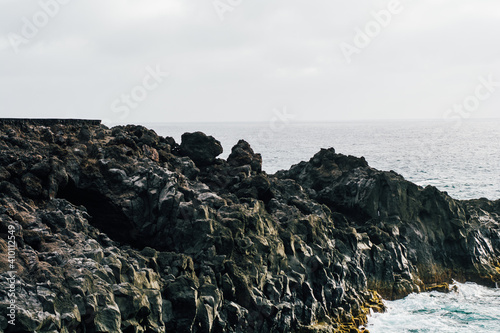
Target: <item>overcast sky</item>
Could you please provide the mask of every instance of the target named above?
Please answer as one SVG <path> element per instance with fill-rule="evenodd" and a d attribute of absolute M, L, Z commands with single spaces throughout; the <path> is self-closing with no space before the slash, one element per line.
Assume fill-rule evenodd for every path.
<path fill-rule="evenodd" d="M 113 122 L 267 121 L 279 110 L 285 110 L 297 120 L 322 121 L 373 119 L 409 119 L 455 117 L 487 118 L 500 116 L 500 28 L 500 2 L 496 0 L 403 0 L 399 1 L 293 0 L 98 0 L 0 0 L 0 117 L 31 117 L 98 118 Z"/>

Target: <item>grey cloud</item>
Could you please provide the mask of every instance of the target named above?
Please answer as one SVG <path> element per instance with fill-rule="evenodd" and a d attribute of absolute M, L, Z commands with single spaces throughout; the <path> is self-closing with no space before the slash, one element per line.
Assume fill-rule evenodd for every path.
<path fill-rule="evenodd" d="M 142 82 L 146 67 L 159 65 L 172 74 L 136 108 L 120 121 L 267 121 L 272 113 L 272 108 L 286 106 L 305 120 L 325 120 L 379 118 L 441 118 L 449 105 L 464 98 L 474 88 L 478 76 L 494 73 L 500 81 L 499 48 L 495 35 L 500 27 L 500 4 L 494 1 L 471 2 L 465 0 L 416 1 L 402 0 L 403 11 L 393 17 L 391 23 L 347 64 L 339 47 L 342 42 L 352 43 L 356 27 L 362 28 L 373 18 L 371 12 L 385 9 L 390 1 L 284 1 L 243 1 L 220 20 L 211 1 L 184 1 L 176 0 L 154 1 L 71 1 L 26 45 L 21 45 L 19 54 L 14 53 L 6 38 L 9 32 L 22 30 L 22 16 L 30 18 L 40 8 L 35 2 L 5 0 L 0 5 L 0 100 L 1 116 L 116 117 L 110 106 L 113 101 Z M 500 89 L 473 115 L 477 117 L 496 117 L 500 99 Z"/>

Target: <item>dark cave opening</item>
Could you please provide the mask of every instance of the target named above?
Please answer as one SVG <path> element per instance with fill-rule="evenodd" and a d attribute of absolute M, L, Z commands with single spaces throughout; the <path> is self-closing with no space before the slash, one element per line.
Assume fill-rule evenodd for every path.
<path fill-rule="evenodd" d="M 77 187 L 74 181 L 70 179 L 64 188 L 59 189 L 57 197 L 62 199 L 66 199 L 71 203 L 77 206 L 84 206 L 91 217 L 90 224 L 98 229 L 102 232 L 108 235 L 109 238 L 121 244 L 127 244 L 136 247 L 142 247 L 136 233 L 134 233 L 135 228 L 129 218 L 124 214 L 122 210 L 111 202 L 108 198 L 98 191 L 90 189 L 82 189 Z"/>

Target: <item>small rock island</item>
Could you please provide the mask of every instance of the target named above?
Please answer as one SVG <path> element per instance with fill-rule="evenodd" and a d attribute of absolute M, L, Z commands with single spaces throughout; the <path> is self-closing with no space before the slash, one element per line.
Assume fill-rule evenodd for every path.
<path fill-rule="evenodd" d="M 446 290 L 451 280 L 472 281 L 491 287 L 500 281 L 500 200 L 456 200 L 432 186 L 421 187 L 407 181 L 400 174 L 372 169 L 363 158 L 337 154 L 333 148 L 323 149 L 307 161 L 270 176 L 262 170 L 262 156 L 253 151 L 249 143 L 240 139 L 226 160 L 216 158 L 224 151 L 219 141 L 200 132 L 183 134 L 180 144 L 170 137 L 162 137 L 145 127 L 132 125 L 109 128 L 94 120 L 20 119 L 0 119 L 0 303 L 5 310 L 10 304 L 8 294 L 10 281 L 15 277 L 15 325 L 8 324 L 9 317 L 0 316 L 0 332 L 76 332 L 194 332 L 198 333 L 247 332 L 362 332 L 370 311 L 384 311 L 383 299 L 399 299 L 411 293 L 429 290 Z M 13 233 L 16 243 L 14 263 L 6 258 L 11 249 L 7 240 Z"/>

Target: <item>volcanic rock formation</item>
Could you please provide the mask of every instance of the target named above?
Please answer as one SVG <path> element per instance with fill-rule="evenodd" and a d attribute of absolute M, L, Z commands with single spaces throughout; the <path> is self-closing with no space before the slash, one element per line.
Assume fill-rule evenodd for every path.
<path fill-rule="evenodd" d="M 173 138 L 160 136 L 141 126 L 119 126 L 109 129 L 96 121 L 74 120 L 26 120 L 0 119 L 0 303 L 4 309 L 11 303 L 7 293 L 12 275 L 16 278 L 16 325 L 8 324 L 9 317 L 0 316 L 0 331 L 7 332 L 355 332 L 365 322 L 370 308 L 376 311 L 384 310 L 379 294 L 388 299 L 399 298 L 455 279 L 473 281 L 487 285 L 500 281 L 500 201 L 476 200 L 458 201 L 430 186 L 423 188 L 407 181 L 399 174 L 371 169 L 364 159 L 336 154 L 332 148 L 320 150 L 310 161 L 297 164 L 289 170 L 270 175 L 262 171 L 262 159 L 243 139 L 237 143 L 227 161 L 216 158 L 223 151 L 219 141 L 200 132 L 184 134 L 180 146 Z M 7 237 L 14 229 L 17 243 L 14 269 L 9 267 Z"/>

